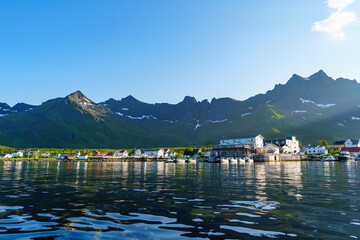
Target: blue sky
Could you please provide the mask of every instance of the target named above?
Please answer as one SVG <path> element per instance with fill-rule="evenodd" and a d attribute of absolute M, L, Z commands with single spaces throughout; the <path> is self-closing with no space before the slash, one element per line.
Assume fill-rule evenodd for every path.
<path fill-rule="evenodd" d="M 92 100 L 99 102 L 111 98 L 120 99 L 130 94 L 145 102 L 180 102 L 186 95 L 195 96 L 198 100 L 225 97 L 243 100 L 258 93 L 263 93 L 273 88 L 275 84 L 285 83 L 294 72 L 305 77 L 321 69 L 333 77 L 346 77 L 352 79 L 360 79 L 360 32 L 358 18 L 360 11 L 360 0 L 291 0 L 240 0 L 233 1 L 189 0 L 172 0 L 86 1 L 1 0 L 0 5 L 0 73 L 1 89 L 0 102 L 6 102 L 12 105 L 18 102 L 38 104 L 48 99 L 63 96 L 80 89 Z"/>

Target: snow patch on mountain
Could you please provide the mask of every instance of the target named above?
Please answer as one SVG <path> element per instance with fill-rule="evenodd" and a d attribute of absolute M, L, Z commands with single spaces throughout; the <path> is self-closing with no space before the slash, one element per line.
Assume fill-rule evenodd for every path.
<path fill-rule="evenodd" d="M 306 100 L 301 98 L 299 98 L 302 103 L 310 103 L 315 104 L 315 102 L 310 100 Z"/>
<path fill-rule="evenodd" d="M 242 114 L 241 113 L 241 117 L 247 116 L 251 114 L 251 112 L 246 113 Z"/>
<path fill-rule="evenodd" d="M 130 109 L 128 108 L 123 108 L 120 110 L 127 111 Z"/>
<path fill-rule="evenodd" d="M 338 125 L 342 127 L 345 127 L 345 125 L 341 123 L 337 122 Z"/>
<path fill-rule="evenodd" d="M 335 104 L 316 104 L 316 106 L 323 108 L 327 108 L 332 107 L 337 105 Z"/>
<path fill-rule="evenodd" d="M 149 118 L 156 119 L 157 119 L 157 118 L 151 115 L 144 115 L 140 117 L 135 117 L 127 115 L 125 116 L 127 117 L 134 120 L 151 119 Z"/>
<path fill-rule="evenodd" d="M 351 119 L 354 120 L 360 120 L 360 117 L 358 117 L 352 116 Z"/>
<path fill-rule="evenodd" d="M 115 112 L 117 115 L 122 116 L 123 116 L 123 113 L 119 112 Z"/>
<path fill-rule="evenodd" d="M 221 120 L 208 120 L 209 122 L 214 123 L 219 123 L 223 122 L 228 121 L 228 119 L 225 119 Z"/>
<path fill-rule="evenodd" d="M 163 122 L 168 122 L 172 124 L 175 123 L 173 121 L 169 120 L 160 120 Z"/>
<path fill-rule="evenodd" d="M 297 113 L 306 113 L 308 111 L 304 110 L 295 110 L 292 112 Z"/>
<path fill-rule="evenodd" d="M 197 123 L 194 129 L 195 132 L 197 129 L 197 128 L 201 127 L 201 123 L 200 125 L 199 120 L 197 120 Z"/>
<path fill-rule="evenodd" d="M 4 117 L 8 115 L 9 114 L 0 114 L 0 117 Z"/>
<path fill-rule="evenodd" d="M 302 98 L 299 98 L 300 100 L 303 104 L 306 103 L 310 103 L 315 105 L 321 108 L 327 108 L 332 107 L 337 105 L 332 103 L 328 104 L 318 104 L 311 100 L 307 100 Z"/>

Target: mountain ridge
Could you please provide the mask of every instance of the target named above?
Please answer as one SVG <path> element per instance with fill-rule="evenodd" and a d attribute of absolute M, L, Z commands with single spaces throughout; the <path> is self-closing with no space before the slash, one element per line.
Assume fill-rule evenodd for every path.
<path fill-rule="evenodd" d="M 143 102 L 130 95 L 119 100 L 110 98 L 104 102 L 96 103 L 78 90 L 64 97 L 51 99 L 37 106 L 21 103 L 17 104 L 12 107 L 5 103 L 0 103 L 0 144 L 16 147 L 73 147 L 94 148 L 99 147 L 120 148 L 201 145 L 216 144 L 221 137 L 246 134 L 261 133 L 267 138 L 278 138 L 291 135 L 295 135 L 304 142 L 313 143 L 319 139 L 336 140 L 360 135 L 360 84 L 353 80 L 342 78 L 333 79 L 321 70 L 306 78 L 295 74 L 284 84 L 278 84 L 272 89 L 263 94 L 259 94 L 242 101 L 231 98 L 212 98 L 210 102 L 206 99 L 199 101 L 195 98 L 190 96 L 185 96 L 181 102 L 175 104 L 163 103 L 156 103 L 152 104 Z"/>

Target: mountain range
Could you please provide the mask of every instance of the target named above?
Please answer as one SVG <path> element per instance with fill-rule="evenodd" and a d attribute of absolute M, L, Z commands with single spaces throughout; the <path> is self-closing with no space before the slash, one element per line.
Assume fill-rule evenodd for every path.
<path fill-rule="evenodd" d="M 259 94 L 243 101 L 227 98 L 198 101 L 193 97 L 186 96 L 179 104 L 158 103 L 154 104 L 145 103 L 131 96 L 116 100 L 112 98 L 104 102 L 95 103 L 79 91 L 73 93 L 63 98 L 57 98 L 49 100 L 37 106 L 21 103 L 16 104 L 12 107 L 5 103 L 0 103 L 0 145 L 15 147 L 100 148 L 134 148 L 167 147 L 198 145 L 209 145 L 218 144 L 219 138 L 239 135 L 256 134 L 261 133 L 266 139 L 281 138 L 288 136 L 296 136 L 304 143 L 313 143 L 320 139 L 331 141 L 348 138 L 358 138 L 360 134 L 360 85 L 357 81 L 342 78 L 334 79 L 328 76 L 323 70 L 305 78 L 295 74 L 284 84 L 279 84 L 264 94 Z"/>

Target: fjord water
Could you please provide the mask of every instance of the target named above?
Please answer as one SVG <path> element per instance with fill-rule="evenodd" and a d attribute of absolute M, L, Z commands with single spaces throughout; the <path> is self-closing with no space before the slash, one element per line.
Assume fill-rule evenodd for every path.
<path fill-rule="evenodd" d="M 131 163 L 123 162 L 114 163 L 60 162 L 44 162 L 0 161 L 0 239 L 184 239 L 188 238 L 205 239 L 252 239 L 267 238 L 290 239 L 348 239 L 360 237 L 360 164 L 356 162 L 289 162 L 230 164 L 213 164 L 209 163 L 187 164 L 144 162 Z"/>

